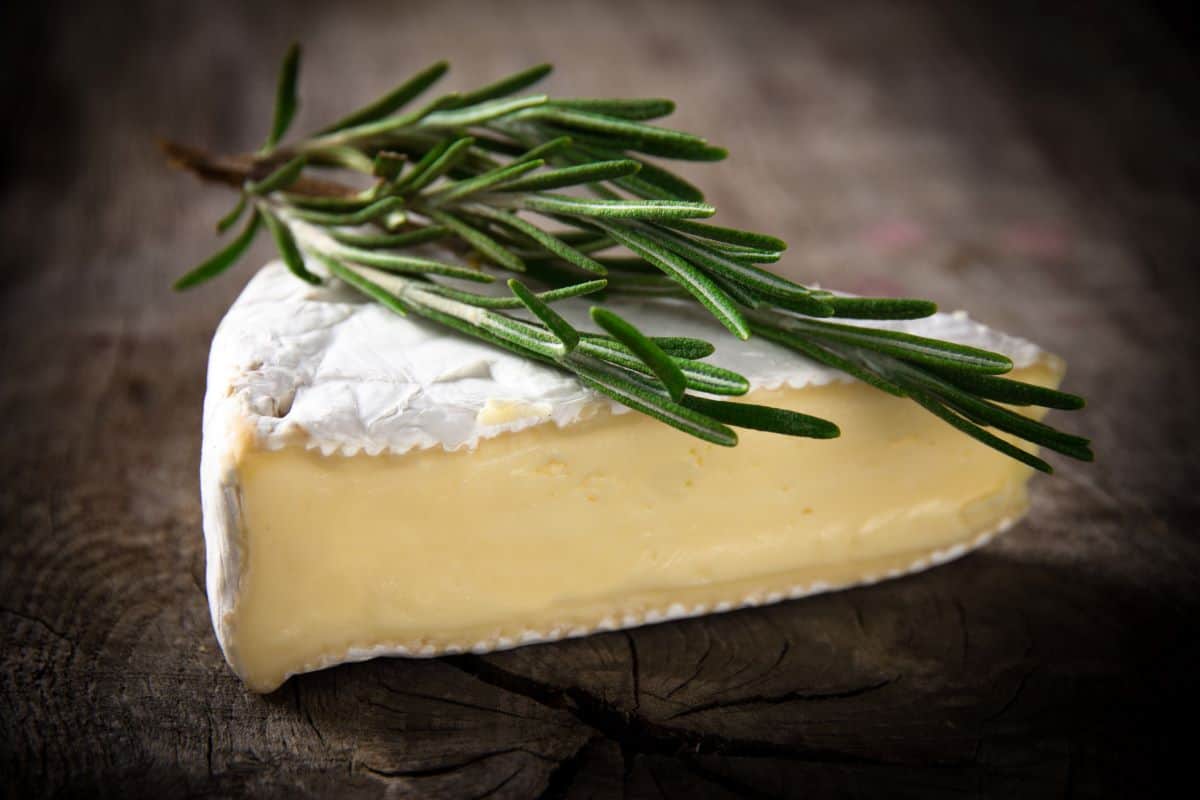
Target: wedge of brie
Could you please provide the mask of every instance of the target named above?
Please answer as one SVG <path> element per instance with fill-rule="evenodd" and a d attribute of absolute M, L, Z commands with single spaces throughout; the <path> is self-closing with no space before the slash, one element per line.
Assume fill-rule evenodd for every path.
<path fill-rule="evenodd" d="M 700 336 L 719 345 L 711 361 L 744 374 L 754 387 L 746 400 L 812 413 L 840 424 L 841 439 L 815 441 L 741 430 L 737 448 L 712 446 L 613 404 L 565 374 L 364 301 L 342 285 L 311 288 L 274 263 L 260 271 L 231 309 L 215 335 L 209 368 L 201 470 L 209 600 L 214 627 L 228 662 L 253 690 L 271 691 L 293 674 L 382 655 L 429 656 L 466 651 L 481 652 L 792 598 L 923 569 L 982 544 L 1025 512 L 1028 468 L 960 434 L 913 404 L 861 384 L 761 339 L 738 342 L 695 307 L 622 303 L 616 310 L 656 335 Z M 887 326 L 1000 351 L 1014 359 L 1016 378 L 1053 387 L 1061 379 L 1062 363 L 1028 342 L 994 332 L 957 313 Z M 555 306 L 585 327 L 587 302 Z"/>

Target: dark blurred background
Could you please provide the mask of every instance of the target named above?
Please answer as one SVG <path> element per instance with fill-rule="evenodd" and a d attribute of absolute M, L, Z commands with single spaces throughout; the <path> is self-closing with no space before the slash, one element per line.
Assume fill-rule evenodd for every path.
<path fill-rule="evenodd" d="M 8 3 L 0 32 L 4 106 L 0 182 L 0 779 L 14 795 L 530 796 L 1090 796 L 1160 791 L 1189 754 L 1174 727 L 1194 722 L 1197 657 L 1197 329 L 1200 154 L 1195 23 L 1173 4 L 877 2 L 368 2 Z M 216 247 L 211 228 L 232 198 L 166 167 L 154 143 L 161 135 L 225 152 L 255 149 L 268 126 L 277 61 L 293 39 L 305 45 L 298 132 L 335 117 L 438 58 L 454 62 L 447 86 L 464 89 L 541 60 L 559 65 L 548 89 L 561 95 L 668 95 L 680 104 L 672 123 L 730 148 L 728 162 L 683 167 L 720 209 L 719 221 L 780 235 L 792 244 L 779 268 L 793 278 L 864 293 L 922 295 L 1039 342 L 1070 362 L 1067 388 L 1090 398 L 1089 410 L 1057 422 L 1094 438 L 1099 460 L 1038 481 L 1031 518 L 986 551 L 922 576 L 837 595 L 468 661 L 378 662 L 302 677 L 266 699 L 247 694 L 225 668 L 207 624 L 196 473 L 207 342 L 254 266 L 271 256 L 264 241 L 231 276 L 182 296 L 169 282 Z M 854 694 L 855 679 L 903 671 L 907 678 L 881 693 Z M 666 688 L 695 671 L 696 689 L 667 696 Z M 726 642 L 728 662 L 707 661 L 715 642 Z M 847 603 L 866 624 L 845 629 Z"/>

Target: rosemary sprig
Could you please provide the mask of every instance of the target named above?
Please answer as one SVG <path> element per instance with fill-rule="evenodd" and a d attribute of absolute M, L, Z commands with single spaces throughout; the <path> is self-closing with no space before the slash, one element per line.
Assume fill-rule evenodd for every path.
<path fill-rule="evenodd" d="M 280 72 L 273 123 L 263 148 L 251 155 L 217 159 L 182 145 L 165 145 L 172 159 L 207 179 L 225 182 L 240 190 L 236 207 L 217 223 L 223 233 L 249 211 L 249 220 L 231 243 L 175 282 L 180 290 L 210 280 L 233 265 L 265 225 L 289 269 L 304 281 L 324 280 L 311 264 L 400 315 L 411 314 L 573 374 L 583 383 L 642 413 L 710 442 L 732 447 L 738 440 L 731 426 L 815 438 L 838 436 L 833 423 L 796 412 L 700 396 L 739 396 L 751 388 L 744 376 L 702 361 L 715 350 L 709 341 L 650 336 L 602 304 L 606 296 L 625 294 L 693 298 L 739 339 L 758 335 L 919 405 L 973 438 L 1039 470 L 1051 466 L 1011 441 L 1022 440 L 1074 458 L 1092 460 L 1089 442 L 1014 412 L 1005 405 L 1028 405 L 1070 410 L 1084 405 L 1076 396 L 999 377 L 1013 368 L 1006 356 L 842 319 L 899 320 L 929 316 L 937 307 L 927 300 L 847 297 L 795 283 L 761 267 L 778 261 L 787 245 L 776 237 L 701 222 L 716 212 L 698 188 L 646 157 L 703 161 L 723 159 L 726 153 L 698 136 L 648 123 L 672 112 L 675 104 L 663 99 L 553 98 L 540 94 L 515 96 L 551 72 L 548 65 L 536 66 L 466 94 L 447 94 L 405 111 L 449 69 L 443 61 L 430 66 L 389 92 L 301 141 L 282 143 L 295 112 L 299 49 L 291 48 Z M 580 330 L 552 308 L 555 302 L 587 295 L 597 299 L 590 316 L 604 334 Z M 360 189 L 307 176 L 310 166 L 334 167 L 360 175 Z M 507 281 L 510 294 L 476 293 L 446 280 L 492 283 L 503 272 L 523 275 Z M 405 250 L 437 241 L 464 257 L 452 262 Z M 618 246 L 632 255 L 602 254 Z"/>

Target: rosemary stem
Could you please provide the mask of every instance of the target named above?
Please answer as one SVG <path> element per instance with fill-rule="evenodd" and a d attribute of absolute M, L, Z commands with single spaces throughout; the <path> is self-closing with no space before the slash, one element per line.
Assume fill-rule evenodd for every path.
<path fill-rule="evenodd" d="M 242 189 L 248 180 L 260 180 L 291 158 L 290 152 L 275 151 L 268 159 L 251 155 L 214 155 L 203 149 L 161 138 L 158 143 L 171 166 L 190 173 L 203 181 L 225 185 L 237 189 Z M 359 190 L 341 183 L 303 176 L 289 186 L 289 191 L 295 194 L 313 197 L 348 198 L 357 194 Z"/>

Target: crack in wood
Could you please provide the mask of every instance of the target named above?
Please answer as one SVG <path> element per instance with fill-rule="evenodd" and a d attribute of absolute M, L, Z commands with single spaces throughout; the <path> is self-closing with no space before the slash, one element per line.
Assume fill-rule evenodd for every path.
<path fill-rule="evenodd" d="M 561 687 L 502 669 L 483 656 L 463 655 L 442 659 L 447 663 L 491 686 L 526 697 L 549 708 L 567 711 L 581 724 L 620 747 L 623 753 L 677 757 L 683 754 L 721 754 L 729 757 L 766 758 L 815 763 L 891 763 L 834 750 L 783 745 L 769 741 L 734 737 L 665 725 L 614 706 L 599 696 L 578 687 Z M 884 683 L 833 694 L 852 696 L 881 688 Z"/>
<path fill-rule="evenodd" d="M 579 771 L 584 759 L 586 751 L 596 740 L 596 736 L 590 736 L 581 743 L 572 753 L 560 760 L 547 777 L 547 782 L 539 796 L 539 800 L 559 800 L 565 798 Z"/>
<path fill-rule="evenodd" d="M 783 662 L 790 650 L 790 642 L 784 640 L 781 648 L 774 661 L 763 671 L 749 679 L 726 687 L 722 689 L 722 694 L 731 694 L 760 682 L 775 671 Z M 742 674 L 754 665 L 752 661 L 736 672 L 731 678 Z"/>
<path fill-rule="evenodd" d="M 72 638 L 58 630 L 57 628 L 38 616 L 19 611 L 6 607 L 0 607 L 0 613 L 8 614 L 43 628 L 56 638 L 62 641 L 68 645 L 73 654 L 78 645 Z"/>
<path fill-rule="evenodd" d="M 623 633 L 629 648 L 631 664 L 632 691 L 633 699 L 633 714 L 639 713 L 641 700 L 639 657 L 634 637 L 630 631 L 624 631 Z"/>
<path fill-rule="evenodd" d="M 794 691 L 778 695 L 756 696 L 726 701 L 714 701 L 677 712 L 666 718 L 672 720 L 713 710 L 726 710 L 748 705 L 778 705 L 796 701 L 805 702 L 817 702 L 831 700 L 855 698 L 881 689 L 897 681 L 899 677 L 885 679 L 881 681 L 852 689 L 829 692 L 802 692 Z"/>
<path fill-rule="evenodd" d="M 705 638 L 705 650 L 697 662 L 691 674 L 668 692 L 661 699 L 668 700 L 698 677 L 702 670 L 705 663 L 709 657 L 712 651 L 712 639 L 709 634 L 706 626 L 699 626 Z"/>
<path fill-rule="evenodd" d="M 432 767 L 404 769 L 393 769 L 374 766 L 366 762 L 359 762 L 359 766 L 364 770 L 377 776 L 390 779 L 399 778 L 421 778 L 436 777 L 451 774 L 455 772 L 498 757 L 515 754 L 524 754 L 543 761 L 555 761 L 553 759 L 523 747 L 514 747 L 492 751 L 474 756 L 468 759 Z"/>
<path fill-rule="evenodd" d="M 381 686 L 388 691 L 396 695 L 431 701 L 459 707 L 471 710 L 497 714 L 529 722 L 555 724 L 553 720 L 546 720 L 539 718 L 529 717 L 518 713 L 492 707 L 437 695 L 399 689 L 381 681 Z M 404 714 L 408 711 L 377 702 L 373 704 L 398 714 Z"/>
<path fill-rule="evenodd" d="M 325 738 L 320 729 L 316 724 L 307 705 L 302 701 L 300 681 L 292 681 L 293 689 L 294 699 L 297 710 L 306 721 L 308 725 L 314 732 L 323 747 L 328 746 Z"/>
<path fill-rule="evenodd" d="M 473 800 L 482 800 L 493 795 L 502 789 L 515 778 L 524 771 L 524 766 L 520 766 L 504 779 L 490 789 L 481 794 L 476 796 Z"/>
<path fill-rule="evenodd" d="M 989 724 L 999 719 L 1009 712 L 1015 705 L 1019 698 L 1025 690 L 1030 677 L 1036 672 L 1036 668 L 1031 668 L 1023 673 L 1021 677 L 1016 684 L 1012 693 L 1007 700 L 997 711 L 985 718 L 984 724 Z"/>
<path fill-rule="evenodd" d="M 851 600 L 851 606 L 853 610 L 856 624 L 861 635 L 867 635 L 864 615 L 860 603 Z"/>

